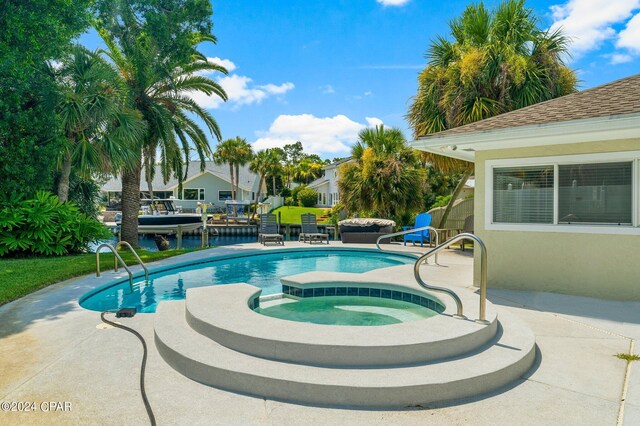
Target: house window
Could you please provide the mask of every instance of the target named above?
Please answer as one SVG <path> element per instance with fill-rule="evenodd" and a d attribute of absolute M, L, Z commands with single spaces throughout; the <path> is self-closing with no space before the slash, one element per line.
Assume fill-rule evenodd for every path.
<path fill-rule="evenodd" d="M 497 168 L 493 169 L 493 223 L 519 223 L 552 224 L 554 213 L 553 203 L 554 195 L 554 166 L 513 167 Z"/>
<path fill-rule="evenodd" d="M 632 181 L 632 162 L 620 162 L 622 163 L 582 164 L 559 165 L 558 222 L 562 224 L 605 224 L 632 225 L 632 206 L 633 202 Z"/>
<path fill-rule="evenodd" d="M 222 190 L 218 191 L 218 200 L 221 201 L 225 201 L 232 200 L 232 191 L 225 190 Z"/>
<path fill-rule="evenodd" d="M 183 198 L 184 200 L 188 200 L 203 201 L 205 198 L 205 189 L 203 188 L 186 188 L 184 189 L 183 190 Z"/>
<path fill-rule="evenodd" d="M 574 232 L 624 234 L 629 233 L 640 234 L 640 151 L 568 155 L 548 157 L 488 160 L 485 164 L 487 168 L 485 216 L 487 229 L 553 232 Z"/>

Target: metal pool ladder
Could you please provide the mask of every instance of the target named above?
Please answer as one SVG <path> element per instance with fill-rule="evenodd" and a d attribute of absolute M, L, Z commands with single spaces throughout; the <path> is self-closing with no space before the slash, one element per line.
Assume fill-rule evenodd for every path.
<path fill-rule="evenodd" d="M 454 317 L 461 319 L 465 318 L 463 314 L 463 305 L 458 295 L 453 291 L 447 288 L 429 285 L 420 277 L 420 266 L 423 262 L 427 263 L 428 258 L 435 257 L 435 263 L 438 264 L 438 253 L 456 242 L 466 239 L 471 239 L 477 243 L 480 250 L 480 295 L 479 318 L 475 321 L 482 324 L 488 324 L 486 317 L 487 268 L 487 252 L 485 244 L 480 238 L 473 234 L 469 233 L 461 233 L 438 245 L 438 234 L 435 228 L 427 226 L 420 228 L 412 229 L 405 231 L 383 235 L 377 239 L 376 246 L 380 251 L 388 253 L 408 253 L 406 252 L 386 250 L 381 248 L 379 244 L 381 240 L 418 231 L 427 230 L 435 233 L 436 243 L 436 247 L 424 254 L 420 253 L 420 257 L 416 261 L 414 265 L 414 276 L 418 284 L 422 287 L 428 290 L 445 293 L 452 297 L 456 303 L 457 311 Z M 417 254 L 414 251 L 409 253 Z"/>
<path fill-rule="evenodd" d="M 107 243 L 104 243 L 98 246 L 96 250 L 96 276 L 99 277 L 101 273 L 100 270 L 100 250 L 105 247 L 109 249 L 114 255 L 114 272 L 118 272 L 118 261 L 127 272 L 129 277 L 130 286 L 133 287 L 133 275 L 129 267 L 118 253 L 117 249 L 122 245 L 128 248 L 132 253 L 144 270 L 145 274 L 145 281 L 148 281 L 149 277 L 148 273 L 148 269 L 131 245 L 125 241 L 119 241 L 115 246 L 115 247 Z"/>

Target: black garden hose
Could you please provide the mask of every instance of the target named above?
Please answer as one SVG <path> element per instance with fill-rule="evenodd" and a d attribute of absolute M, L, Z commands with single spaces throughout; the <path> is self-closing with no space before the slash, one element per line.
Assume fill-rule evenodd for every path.
<path fill-rule="evenodd" d="M 141 334 L 132 328 L 116 323 L 105 318 L 105 314 L 114 312 L 109 311 L 101 312 L 101 320 L 105 323 L 117 328 L 125 330 L 135 335 L 140 341 L 143 347 L 143 355 L 141 364 L 140 379 L 140 384 L 141 394 L 150 422 L 152 426 L 156 426 L 156 420 L 146 394 L 144 381 L 147 357 L 147 346 L 145 341 Z"/>

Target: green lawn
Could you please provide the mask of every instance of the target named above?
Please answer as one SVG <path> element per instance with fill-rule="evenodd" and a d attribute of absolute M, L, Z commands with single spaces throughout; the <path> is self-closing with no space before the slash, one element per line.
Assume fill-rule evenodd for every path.
<path fill-rule="evenodd" d="M 331 209 L 309 207 L 287 206 L 282 206 L 270 212 L 277 215 L 281 212 L 281 223 L 286 224 L 301 224 L 301 215 L 309 213 L 317 215 L 318 223 L 323 224 L 328 222 L 326 220 L 321 222 L 320 217 L 327 214 Z"/>
<path fill-rule="evenodd" d="M 95 254 L 85 254 L 55 257 L 51 257 L 16 259 L 0 260 L 0 305 L 4 304 L 52 284 L 71 278 L 92 273 L 95 273 Z M 192 251 L 192 250 L 171 250 L 160 252 L 152 252 L 144 250 L 138 250 L 138 254 L 145 263 L 163 259 Z M 113 253 L 100 253 L 101 271 L 106 271 L 113 268 Z M 129 266 L 137 264 L 131 253 L 122 251 L 120 255 Z"/>

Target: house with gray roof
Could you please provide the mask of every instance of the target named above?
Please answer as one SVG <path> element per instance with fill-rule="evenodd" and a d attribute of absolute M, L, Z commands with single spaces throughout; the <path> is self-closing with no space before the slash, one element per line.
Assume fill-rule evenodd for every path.
<path fill-rule="evenodd" d="M 156 166 L 156 171 L 152 185 L 155 198 L 168 198 L 173 197 L 179 199 L 175 204 L 188 211 L 196 208 L 198 202 L 205 202 L 224 207 L 226 201 L 231 199 L 231 178 L 228 164 L 219 165 L 213 162 L 206 162 L 204 171 L 201 170 L 199 161 L 191 161 L 188 166 L 187 176 L 183 181 L 182 193 L 178 192 L 178 180 L 172 177 L 168 182 L 164 183 L 159 166 Z M 236 200 L 253 201 L 258 190 L 259 184 L 259 176 L 249 170 L 248 165 L 239 168 L 239 193 Z M 119 204 L 120 196 L 122 188 L 120 175 L 109 180 L 102 185 L 101 190 L 105 195 L 110 205 Z M 141 198 L 149 198 L 148 187 L 145 177 L 144 169 L 141 174 L 141 182 L 140 186 Z M 266 190 L 264 187 L 261 193 L 266 194 Z"/>
<path fill-rule="evenodd" d="M 410 143 L 413 148 L 473 162 L 475 166 L 474 232 L 485 242 L 488 253 L 488 277 L 489 287 L 564 293 L 603 298 L 640 300 L 638 288 L 640 241 L 640 74 L 466 125 L 421 137 Z M 474 273 L 479 280 L 479 265 Z"/>
<path fill-rule="evenodd" d="M 339 166 L 346 162 L 351 161 L 351 157 L 347 157 L 329 164 L 324 167 L 324 175 L 310 183 L 308 187 L 317 191 L 318 195 L 318 199 L 316 207 L 332 207 L 339 203 L 340 199 L 340 194 L 337 182 L 340 178 L 339 173 Z"/>

